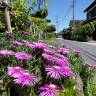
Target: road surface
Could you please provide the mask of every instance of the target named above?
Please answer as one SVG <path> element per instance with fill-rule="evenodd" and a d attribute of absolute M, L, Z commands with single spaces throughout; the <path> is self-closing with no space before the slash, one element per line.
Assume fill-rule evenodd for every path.
<path fill-rule="evenodd" d="M 69 46 L 70 49 L 74 49 L 80 51 L 80 55 L 83 56 L 86 62 L 86 63 L 95 64 L 96 64 L 96 42 L 82 42 L 67 40 L 65 40 L 61 38 L 57 38 L 58 43 L 63 44 Z"/>

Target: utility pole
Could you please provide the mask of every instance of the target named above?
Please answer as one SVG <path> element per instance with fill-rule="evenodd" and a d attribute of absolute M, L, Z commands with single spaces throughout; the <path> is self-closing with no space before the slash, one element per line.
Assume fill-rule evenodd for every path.
<path fill-rule="evenodd" d="M 73 0 L 73 21 L 75 17 L 75 0 Z"/>
<path fill-rule="evenodd" d="M 5 9 L 5 16 L 6 20 L 7 28 L 9 32 L 13 32 L 12 31 L 11 25 L 10 14 L 7 6 Z M 4 0 L 4 4 L 5 2 L 8 6 L 8 4 L 7 0 Z"/>
<path fill-rule="evenodd" d="M 73 0 L 73 29 L 75 26 L 75 20 L 74 22 L 75 18 L 75 0 Z"/>
<path fill-rule="evenodd" d="M 56 22 L 57 26 L 56 24 L 57 28 L 57 34 L 59 31 L 59 27 L 58 16 L 56 18 Z"/>

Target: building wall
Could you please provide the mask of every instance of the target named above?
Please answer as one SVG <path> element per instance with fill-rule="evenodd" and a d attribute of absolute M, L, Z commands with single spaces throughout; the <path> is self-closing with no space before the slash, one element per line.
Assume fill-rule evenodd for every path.
<path fill-rule="evenodd" d="M 94 7 L 90 10 L 87 12 L 87 19 L 91 19 L 91 18 L 96 16 L 96 4 L 95 7 Z"/>

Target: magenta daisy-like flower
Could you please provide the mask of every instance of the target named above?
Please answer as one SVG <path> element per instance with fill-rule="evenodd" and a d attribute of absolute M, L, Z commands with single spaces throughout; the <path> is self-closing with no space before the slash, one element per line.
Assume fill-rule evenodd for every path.
<path fill-rule="evenodd" d="M 12 41 L 11 44 L 13 47 L 19 46 L 23 46 L 24 44 L 22 42 L 18 41 Z"/>
<path fill-rule="evenodd" d="M 55 54 L 55 51 L 54 50 L 44 49 L 44 52 L 50 55 Z"/>
<path fill-rule="evenodd" d="M 69 49 L 65 48 L 59 48 L 58 51 L 59 52 L 65 55 L 69 53 Z"/>
<path fill-rule="evenodd" d="M 61 93 L 63 93 L 63 90 L 59 87 L 53 84 L 48 84 L 50 85 L 46 84 L 44 86 L 40 87 L 40 90 L 41 92 L 39 96 L 57 96 Z"/>
<path fill-rule="evenodd" d="M 32 56 L 28 54 L 21 52 L 17 52 L 15 55 L 16 58 L 22 60 L 28 60 L 32 59 Z"/>
<path fill-rule="evenodd" d="M 55 57 L 52 56 L 44 53 L 42 55 L 44 59 L 49 60 L 47 61 L 55 62 L 55 60 L 56 62 Z"/>
<path fill-rule="evenodd" d="M 14 36 L 16 34 L 14 32 L 10 32 L 6 31 L 6 35 L 9 36 Z"/>
<path fill-rule="evenodd" d="M 22 32 L 22 34 L 28 36 L 32 34 L 29 32 Z"/>
<path fill-rule="evenodd" d="M 58 53 L 54 54 L 57 55 L 55 56 L 62 60 L 66 61 L 67 58 L 64 56 L 60 54 L 56 54 Z"/>
<path fill-rule="evenodd" d="M 43 49 L 47 48 L 49 47 L 44 43 L 32 43 L 34 44 L 29 44 L 29 48 L 39 50 L 45 50 Z"/>
<path fill-rule="evenodd" d="M 8 67 L 8 73 L 7 74 L 12 77 L 17 78 L 19 77 L 25 72 L 23 68 L 19 67 Z"/>
<path fill-rule="evenodd" d="M 61 64 L 62 66 L 65 65 L 63 66 L 68 65 L 69 67 L 69 62 L 68 58 L 67 58 L 64 56 L 59 54 L 55 54 L 58 58 L 62 60 L 64 62 Z M 57 61 L 58 61 L 58 60 L 57 59 Z M 65 63 L 67 64 L 64 64 Z"/>
<path fill-rule="evenodd" d="M 56 57 L 55 58 L 55 63 L 59 65 L 60 66 L 65 67 L 69 67 L 69 64 L 67 60 L 65 60 L 65 61 Z"/>
<path fill-rule="evenodd" d="M 68 77 L 73 76 L 73 74 L 72 70 L 68 67 L 54 66 L 49 66 L 45 68 L 46 71 L 48 76 L 52 77 L 50 78 L 58 79 L 62 77 Z"/>
<path fill-rule="evenodd" d="M 23 86 L 31 86 L 35 85 L 38 80 L 36 76 L 27 72 L 25 72 L 18 78 L 14 79 L 15 84 L 19 84 Z"/>
<path fill-rule="evenodd" d="M 44 59 L 45 59 L 51 62 L 58 64 L 59 66 L 68 67 L 69 65 L 67 61 L 64 61 L 58 58 L 51 55 L 50 55 L 43 53 L 42 55 Z"/>
<path fill-rule="evenodd" d="M 27 43 L 27 47 L 30 49 L 34 49 L 34 44 L 30 43 Z"/>
<path fill-rule="evenodd" d="M 15 54 L 13 51 L 9 50 L 1 50 L 0 52 L 0 56 L 2 56 L 6 57 L 7 56 L 11 56 Z"/>
<path fill-rule="evenodd" d="M 80 51 L 74 50 L 73 49 L 73 53 L 76 54 L 74 55 L 78 57 L 80 53 Z"/>

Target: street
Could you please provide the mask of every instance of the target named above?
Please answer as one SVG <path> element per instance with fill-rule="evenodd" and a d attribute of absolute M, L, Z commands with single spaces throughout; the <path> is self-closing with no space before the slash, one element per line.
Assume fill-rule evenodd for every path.
<path fill-rule="evenodd" d="M 67 40 L 60 38 L 58 38 L 57 41 L 62 44 L 67 45 L 70 49 L 74 49 L 78 51 L 80 51 L 80 55 L 83 56 L 86 62 L 87 63 L 92 64 L 96 64 L 96 42 L 81 42 L 77 41 Z"/>

